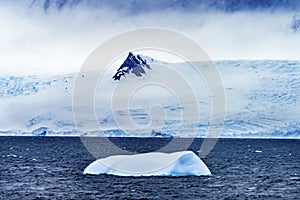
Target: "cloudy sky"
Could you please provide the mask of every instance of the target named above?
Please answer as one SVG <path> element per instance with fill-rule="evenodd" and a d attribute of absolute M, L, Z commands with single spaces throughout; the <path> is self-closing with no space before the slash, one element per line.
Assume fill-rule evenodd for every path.
<path fill-rule="evenodd" d="M 75 0 L 66 0 L 14 1 L 2 0 L 0 6 L 0 74 L 11 74 L 76 73 L 89 54 L 103 42 L 117 34 L 133 29 L 147 27 L 158 27 L 171 29 L 184 34 L 198 43 L 208 54 L 214 60 L 249 59 L 279 59 L 300 60 L 300 5 L 287 0 L 285 4 L 280 1 L 271 1 L 267 4 L 261 3 L 252 4 L 247 1 L 234 1 L 230 0 L 216 1 L 177 1 L 173 0 L 155 1 L 115 1 Z"/>

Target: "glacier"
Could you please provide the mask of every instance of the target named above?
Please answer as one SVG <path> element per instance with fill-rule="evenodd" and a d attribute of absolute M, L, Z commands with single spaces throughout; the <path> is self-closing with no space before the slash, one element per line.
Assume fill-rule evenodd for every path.
<path fill-rule="evenodd" d="M 163 153 L 159 152 L 155 152 L 132 155 L 118 155 L 110 156 L 105 158 L 99 159 L 88 165 L 85 169 L 83 173 L 85 174 L 96 175 L 105 174 L 121 176 L 206 176 L 211 175 L 210 171 L 203 161 L 195 154 L 191 151 L 181 151 L 183 152 Z"/>
<path fill-rule="evenodd" d="M 231 137 L 296 138 L 300 138 L 300 100 L 300 61 L 282 60 L 226 60 L 214 62 L 223 80 L 226 96 L 226 117 L 221 137 Z M 27 136 L 59 136 L 100 135 L 99 130 L 93 130 L 84 133 L 78 132 L 73 121 L 72 104 L 72 98 L 76 74 L 13 76 L 0 74 L 0 135 Z M 144 130 L 140 129 L 134 130 L 130 133 L 120 130 L 115 122 L 115 118 L 110 109 L 110 102 L 102 96 L 96 96 L 96 113 L 104 135 L 110 137 L 181 137 L 177 134 L 180 127 L 188 134 L 191 127 L 181 127 L 180 112 L 185 109 L 174 100 L 170 98 L 166 92 L 150 86 L 146 91 L 142 91 L 135 96 L 128 109 L 133 121 L 141 127 L 146 126 L 150 123 L 149 108 L 154 104 L 160 103 L 167 115 L 162 130 Z M 198 133 L 195 137 L 205 137 L 208 129 L 211 125 L 209 121 L 210 107 L 210 97 L 205 91 L 205 87 L 197 82 L 197 78 L 189 69 L 186 63 L 163 63 L 177 71 L 192 84 L 199 84 L 195 87 L 199 100 L 198 104 L 201 109 L 201 119 L 198 124 Z M 109 90 L 117 83 L 111 79 L 118 69 L 118 66 L 114 66 L 103 83 L 106 89 L 102 92 L 109 94 Z M 151 68 L 147 73 L 159 73 L 159 69 Z M 151 62 L 159 63 L 160 61 L 146 58 L 151 67 Z M 122 117 L 126 111 L 120 110 L 116 113 Z"/>

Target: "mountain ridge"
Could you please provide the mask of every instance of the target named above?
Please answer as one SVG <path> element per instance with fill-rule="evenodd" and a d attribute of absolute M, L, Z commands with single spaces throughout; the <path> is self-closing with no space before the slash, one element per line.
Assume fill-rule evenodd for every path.
<path fill-rule="evenodd" d="M 126 77 L 126 75 L 128 75 L 132 73 L 138 77 L 141 77 L 146 74 L 145 68 L 146 69 L 150 69 L 151 71 L 151 68 L 147 61 L 143 56 L 138 54 L 136 55 L 135 55 L 131 52 L 130 51 L 126 59 L 123 63 L 119 68 L 115 74 L 112 78 L 112 79 L 116 81 L 121 79 L 122 77 Z"/>

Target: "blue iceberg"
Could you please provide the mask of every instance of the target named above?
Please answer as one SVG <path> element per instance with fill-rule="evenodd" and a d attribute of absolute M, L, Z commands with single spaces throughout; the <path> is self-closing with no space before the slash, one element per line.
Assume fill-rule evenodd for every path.
<path fill-rule="evenodd" d="M 86 174 L 96 175 L 105 174 L 120 176 L 206 176 L 211 175 L 210 171 L 203 161 L 194 153 L 191 151 L 180 151 L 182 152 L 167 153 L 153 152 L 149 153 L 145 153 L 133 155 L 116 155 L 96 160 L 86 167 L 83 173 Z"/>

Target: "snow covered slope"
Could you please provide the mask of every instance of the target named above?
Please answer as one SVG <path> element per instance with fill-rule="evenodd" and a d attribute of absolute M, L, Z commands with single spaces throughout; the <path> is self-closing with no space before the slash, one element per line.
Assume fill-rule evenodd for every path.
<path fill-rule="evenodd" d="M 216 65 L 223 80 L 226 96 L 226 117 L 222 137 L 300 137 L 300 61 L 278 61 L 274 60 L 254 61 L 241 61 L 217 61 Z M 66 75 L 24 76 L 0 76 L 0 135 L 68 135 L 91 134 L 89 133 L 77 133 L 72 116 L 72 93 L 76 75 L 71 73 Z M 183 108 L 175 101 L 154 87 L 148 87 L 146 92 L 141 92 L 129 106 L 129 111 L 134 122 L 141 126 L 149 124 L 150 119 L 149 112 L 149 107 L 155 103 L 161 104 L 166 112 L 166 119 L 162 130 L 154 130 L 149 132 L 137 131 L 132 134 L 126 133 L 119 129 L 110 110 L 110 102 L 96 104 L 99 123 L 104 128 L 106 136 L 148 136 L 171 137 L 176 136 L 181 125 L 180 118 L 180 113 Z M 196 89 L 199 93 L 198 98 L 202 117 L 198 125 L 199 129 L 197 137 L 204 137 L 209 126 L 210 97 L 200 84 Z M 179 72 L 191 83 L 198 79 L 188 70 L 187 63 L 163 63 Z M 114 71 L 107 79 L 105 88 L 112 88 L 120 82 L 112 80 L 112 76 L 120 71 Z M 160 62 L 150 59 L 145 66 L 149 65 L 152 70 L 147 70 L 147 74 L 159 73 L 159 69 L 151 66 L 151 62 Z M 123 115 L 125 111 L 119 110 L 118 115 Z M 189 127 L 183 129 L 188 133 Z"/>

